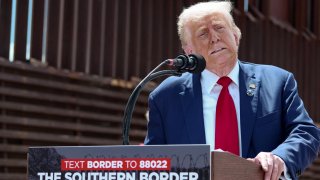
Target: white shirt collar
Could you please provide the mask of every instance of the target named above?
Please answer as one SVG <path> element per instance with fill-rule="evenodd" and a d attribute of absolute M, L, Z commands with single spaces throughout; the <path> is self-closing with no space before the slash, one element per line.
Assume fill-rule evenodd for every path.
<path fill-rule="evenodd" d="M 201 84 L 203 88 L 204 89 L 206 90 L 209 95 L 211 91 L 216 84 L 220 77 L 214 73 L 209 71 L 210 70 L 205 69 L 201 74 Z M 236 86 L 239 86 L 239 62 L 237 61 L 231 72 L 227 75 L 233 82 Z"/>

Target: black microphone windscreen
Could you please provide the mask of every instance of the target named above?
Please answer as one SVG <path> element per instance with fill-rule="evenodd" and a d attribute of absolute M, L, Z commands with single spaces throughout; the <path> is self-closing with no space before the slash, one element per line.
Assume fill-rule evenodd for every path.
<path fill-rule="evenodd" d="M 196 66 L 195 64 L 194 68 L 189 70 L 189 72 L 194 73 L 200 73 L 204 70 L 206 66 L 206 62 L 203 56 L 196 54 L 190 54 L 189 57 L 195 60 Z"/>

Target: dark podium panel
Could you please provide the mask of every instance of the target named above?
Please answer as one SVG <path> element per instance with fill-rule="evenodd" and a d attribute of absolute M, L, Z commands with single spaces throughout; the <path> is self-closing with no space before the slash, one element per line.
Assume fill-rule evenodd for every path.
<path fill-rule="evenodd" d="M 214 179 L 229 180 L 238 179 L 263 179 L 263 173 L 261 168 L 253 163 L 229 153 L 223 152 L 210 152 L 210 145 L 163 145 L 161 146 L 89 146 L 43 147 L 33 147 L 29 148 L 28 157 L 28 179 L 31 180 L 188 180 L 205 180 Z"/>

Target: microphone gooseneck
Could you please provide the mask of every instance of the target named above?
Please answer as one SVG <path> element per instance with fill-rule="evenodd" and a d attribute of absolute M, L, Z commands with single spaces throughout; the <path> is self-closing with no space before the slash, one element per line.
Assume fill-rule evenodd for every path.
<path fill-rule="evenodd" d="M 136 87 L 133 91 L 129 98 L 125 108 L 123 120 L 123 126 L 122 133 L 123 141 L 123 145 L 129 145 L 129 132 L 132 116 L 133 110 L 135 106 L 136 101 L 142 89 L 147 82 L 161 76 L 167 75 L 180 76 L 185 72 L 195 73 L 199 73 L 203 71 L 205 69 L 206 63 L 203 57 L 199 55 L 196 55 L 192 54 L 188 56 L 186 55 L 180 55 L 176 58 L 174 59 L 170 59 L 166 60 L 161 63 L 146 76 Z M 172 66 L 176 68 L 176 70 L 167 70 L 157 71 L 161 67 L 166 64 Z"/>

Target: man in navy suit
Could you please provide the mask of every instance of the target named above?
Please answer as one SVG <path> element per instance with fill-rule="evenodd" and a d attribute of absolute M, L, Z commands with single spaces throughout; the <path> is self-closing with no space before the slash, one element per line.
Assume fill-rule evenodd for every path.
<path fill-rule="evenodd" d="M 247 63 L 238 60 L 238 50 L 241 34 L 231 15 L 232 6 L 230 2 L 223 2 L 214 1 L 205 3 L 199 3 L 184 10 L 179 17 L 178 30 L 183 49 L 187 55 L 193 53 L 202 55 L 206 61 L 206 68 L 202 73 L 196 74 L 185 73 L 180 77 L 169 77 L 156 88 L 149 96 L 149 116 L 148 131 L 145 144 L 210 144 L 212 149 L 217 149 L 217 132 L 221 131 L 217 125 L 218 116 L 219 96 L 225 86 L 220 85 L 220 79 L 228 79 L 230 83 L 225 89 L 232 102 L 230 110 L 235 109 L 233 117 L 235 126 L 234 132 L 226 132 L 232 134 L 235 140 L 231 143 L 233 148 L 236 147 L 236 154 L 249 160 L 261 165 L 265 172 L 265 179 L 277 179 L 281 178 L 294 179 L 314 160 L 319 152 L 319 131 L 306 111 L 297 91 L 297 84 L 292 74 L 285 70 L 272 66 Z M 222 120 L 227 122 L 228 118 Z M 225 117 L 229 117 L 228 113 Z"/>

